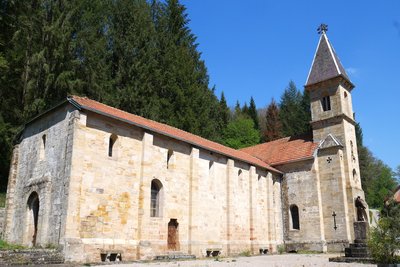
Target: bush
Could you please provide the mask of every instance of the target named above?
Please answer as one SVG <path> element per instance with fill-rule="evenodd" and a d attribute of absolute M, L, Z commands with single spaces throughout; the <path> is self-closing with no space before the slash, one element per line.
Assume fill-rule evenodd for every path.
<path fill-rule="evenodd" d="M 382 211 L 381 219 L 379 221 L 377 227 L 372 230 L 370 236 L 368 243 L 369 248 L 372 258 L 378 263 L 392 264 L 396 263 L 400 263 L 400 256 L 395 254 L 400 250 L 400 204 L 392 202 L 386 206 Z"/>
<path fill-rule="evenodd" d="M 25 247 L 21 245 L 11 244 L 10 244 L 5 241 L 0 239 L 0 250 L 9 250 L 20 249 L 24 249 Z"/>
<path fill-rule="evenodd" d="M 239 252 L 239 256 L 244 257 L 250 257 L 251 255 L 251 251 L 247 250 L 245 251 L 244 251 L 240 253 Z"/>
<path fill-rule="evenodd" d="M 278 245 L 277 248 L 277 250 L 279 254 L 283 254 L 285 251 L 285 246 L 283 245 Z"/>

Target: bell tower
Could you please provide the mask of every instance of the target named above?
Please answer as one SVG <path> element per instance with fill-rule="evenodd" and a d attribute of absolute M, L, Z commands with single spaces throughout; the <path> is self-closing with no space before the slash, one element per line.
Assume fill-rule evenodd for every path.
<path fill-rule="evenodd" d="M 305 88 L 310 93 L 311 109 L 311 124 L 313 132 L 313 141 L 319 144 L 317 159 L 321 188 L 322 202 L 330 205 L 323 205 L 323 212 L 326 241 L 343 238 L 341 239 L 350 241 L 354 238 L 353 223 L 356 219 L 356 212 L 354 204 L 355 199 L 359 196 L 364 199 L 364 194 L 361 185 L 354 120 L 351 94 L 354 86 L 341 63 L 327 36 L 327 25 L 323 24 L 317 29 L 320 36 L 317 48 L 307 80 Z M 337 216 L 338 230 L 331 229 L 331 215 L 334 211 Z"/>

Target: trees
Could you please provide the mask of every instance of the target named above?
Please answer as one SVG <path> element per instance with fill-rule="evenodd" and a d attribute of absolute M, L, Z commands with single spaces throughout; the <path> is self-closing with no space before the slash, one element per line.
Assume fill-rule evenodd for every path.
<path fill-rule="evenodd" d="M 365 193 L 366 200 L 368 204 L 371 208 L 377 208 L 381 209 L 383 207 L 384 201 L 387 197 L 391 195 L 396 186 L 396 182 L 394 178 L 394 174 L 391 169 L 391 168 L 375 157 L 369 149 L 363 145 L 363 135 L 361 126 L 358 122 L 355 127 L 356 131 L 357 147 L 358 151 L 360 172 L 362 186 Z"/>
<path fill-rule="evenodd" d="M 400 165 L 398 165 L 396 169 L 394 175 L 395 173 L 395 177 L 398 184 L 400 184 Z"/>
<path fill-rule="evenodd" d="M 367 203 L 372 207 L 382 209 L 385 199 L 393 194 L 393 190 L 395 189 L 396 185 L 391 168 L 389 167 L 380 160 L 374 158 L 370 166 L 369 170 L 373 177 L 371 177 L 367 180 L 367 184 L 364 186 L 365 190 Z"/>
<path fill-rule="evenodd" d="M 371 255 L 377 263 L 395 264 L 400 262 L 400 257 L 397 253 L 400 248 L 400 204 L 392 201 L 387 204 L 381 214 L 381 217 L 376 228 L 373 228 L 370 234 L 370 237 L 368 241 L 368 245 Z"/>
<path fill-rule="evenodd" d="M 293 136 L 301 134 L 306 133 L 311 130 L 309 122 L 311 120 L 311 116 L 309 106 L 309 97 L 307 91 L 303 94 L 299 91 L 293 81 L 290 81 L 288 86 L 285 90 L 281 98 L 280 106 L 280 113 L 279 117 L 282 124 L 282 132 L 283 136 Z"/>
<path fill-rule="evenodd" d="M 180 128 L 213 140 L 218 140 L 227 124 L 227 106 L 216 97 L 213 90 L 208 87 L 208 77 L 207 70 L 198 50 L 195 36 L 188 27 L 188 18 L 184 6 L 177 0 L 160 1 L 132 0 L 101 1 L 97 0 L 42 0 L 16 1 L 0 0 L 0 85 L 0 144 L 5 160 L 0 163 L 0 180 L 6 183 L 13 132 L 25 121 L 64 99 L 69 94 L 83 95 L 127 111 Z"/>
<path fill-rule="evenodd" d="M 223 144 L 233 148 L 238 149 L 258 144 L 260 139 L 259 133 L 254 127 L 254 123 L 252 119 L 246 116 L 239 115 L 228 124 L 223 134 Z"/>
<path fill-rule="evenodd" d="M 279 110 L 278 106 L 275 101 L 273 98 L 267 108 L 265 117 L 266 119 L 266 128 L 264 132 L 263 133 L 263 139 L 268 142 L 268 141 L 272 141 L 278 139 L 283 136 L 282 135 L 282 125 L 280 121 Z"/>
<path fill-rule="evenodd" d="M 255 102 L 253 98 L 254 97 L 251 97 L 250 102 L 249 108 L 248 109 L 248 113 L 249 117 L 253 120 L 254 126 L 255 129 L 257 130 L 261 129 L 259 127 L 258 116 L 256 107 Z"/>

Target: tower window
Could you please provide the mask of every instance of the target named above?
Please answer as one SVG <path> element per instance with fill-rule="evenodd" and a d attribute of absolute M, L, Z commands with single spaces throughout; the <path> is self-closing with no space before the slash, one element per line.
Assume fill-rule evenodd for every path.
<path fill-rule="evenodd" d="M 290 211 L 292 222 L 292 229 L 300 230 L 299 213 L 299 211 L 297 205 L 293 205 L 295 204 L 291 205 L 290 206 Z"/>
<path fill-rule="evenodd" d="M 114 147 L 117 140 L 117 136 L 113 134 L 112 134 L 109 139 L 108 155 L 109 157 L 113 157 Z"/>
<path fill-rule="evenodd" d="M 332 110 L 331 109 L 330 96 L 327 96 L 323 97 L 321 101 L 323 110 L 324 111 Z"/>

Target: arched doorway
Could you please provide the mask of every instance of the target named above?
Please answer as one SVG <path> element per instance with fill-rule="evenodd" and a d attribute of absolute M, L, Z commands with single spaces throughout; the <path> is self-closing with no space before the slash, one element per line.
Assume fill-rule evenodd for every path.
<path fill-rule="evenodd" d="M 168 241 L 167 239 L 168 245 L 168 250 L 176 251 L 179 250 L 179 235 L 178 228 L 179 224 L 177 221 L 177 219 L 170 219 L 169 223 L 168 224 Z"/>
<path fill-rule="evenodd" d="M 31 242 L 32 246 L 36 246 L 38 229 L 39 206 L 39 197 L 37 193 L 36 192 L 32 192 L 28 199 L 27 206 L 28 204 L 28 238 L 29 240 L 31 236 L 32 237 Z"/>

